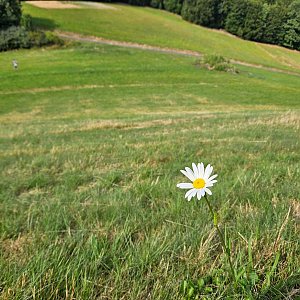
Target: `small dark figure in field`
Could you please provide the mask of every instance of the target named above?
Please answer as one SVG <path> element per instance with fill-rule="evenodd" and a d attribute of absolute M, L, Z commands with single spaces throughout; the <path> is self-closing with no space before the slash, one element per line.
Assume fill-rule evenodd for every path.
<path fill-rule="evenodd" d="M 18 68 L 18 62 L 14 59 L 12 62 L 12 63 L 14 70 L 17 70 Z"/>

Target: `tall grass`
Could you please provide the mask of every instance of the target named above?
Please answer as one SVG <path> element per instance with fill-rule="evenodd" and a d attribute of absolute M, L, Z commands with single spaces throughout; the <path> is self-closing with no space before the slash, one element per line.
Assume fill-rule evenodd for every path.
<path fill-rule="evenodd" d="M 0 244 L 0 299 L 183 299 L 192 298 L 225 299 L 281 299 L 299 294 L 299 152 L 299 79 L 295 76 L 271 73 L 244 67 L 238 75 L 204 70 L 194 67 L 193 59 L 105 46 L 79 45 L 63 49 L 20 51 L 1 54 L 1 119 Z M 231 250 L 233 263 L 244 285 L 233 292 L 228 280 L 228 265 L 205 203 L 201 201 L 187 202 L 175 185 L 182 180 L 179 170 L 193 161 L 211 162 L 219 175 L 212 202 L 222 217 L 219 221 Z M 19 70 L 14 73 L 9 63 L 13 57 L 19 61 Z"/>

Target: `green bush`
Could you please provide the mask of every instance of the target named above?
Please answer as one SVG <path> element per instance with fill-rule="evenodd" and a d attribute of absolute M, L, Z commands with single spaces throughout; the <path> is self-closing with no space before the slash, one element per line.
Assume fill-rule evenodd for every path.
<path fill-rule="evenodd" d="M 11 26 L 8 29 L 0 31 L 0 51 L 4 51 L 12 49 L 23 48 L 30 48 L 30 44 L 28 32 L 22 27 Z"/>
<path fill-rule="evenodd" d="M 21 19 L 21 23 L 20 23 L 22 27 L 24 27 L 27 31 L 31 31 L 33 29 L 33 25 L 32 18 L 29 14 L 24 14 Z"/>
<path fill-rule="evenodd" d="M 238 73 L 238 70 L 231 64 L 229 60 L 221 56 L 217 55 L 206 55 L 201 58 L 201 59 L 196 61 L 194 65 L 199 66 L 206 69 L 211 70 L 226 72 L 234 73 L 234 74 Z"/>
<path fill-rule="evenodd" d="M 62 46 L 64 43 L 64 41 L 52 32 L 51 31 L 47 31 L 45 32 L 47 43 L 47 45 L 57 45 Z"/>
<path fill-rule="evenodd" d="M 44 46 L 57 44 L 58 45 L 62 45 L 63 41 L 51 32 L 33 31 L 26 31 L 24 27 L 11 26 L 8 29 L 0 31 L 0 51 L 5 51 L 13 49 L 24 48 L 40 47 Z"/>
<path fill-rule="evenodd" d="M 36 47 L 40 47 L 48 44 L 47 38 L 45 33 L 44 32 L 36 31 L 31 31 L 33 32 L 29 32 L 30 45 L 33 47 L 36 46 Z"/>
<path fill-rule="evenodd" d="M 29 34 L 30 46 L 33 47 L 39 47 L 52 45 L 56 44 L 61 45 L 63 44 L 63 41 L 58 37 L 51 32 L 34 31 L 30 31 Z"/>

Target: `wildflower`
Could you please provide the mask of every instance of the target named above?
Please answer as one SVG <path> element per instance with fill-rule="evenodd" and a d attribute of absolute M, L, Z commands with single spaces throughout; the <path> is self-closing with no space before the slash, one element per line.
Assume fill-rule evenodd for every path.
<path fill-rule="evenodd" d="M 204 163 L 198 163 L 198 165 L 192 163 L 193 170 L 188 167 L 185 168 L 185 170 L 179 170 L 193 183 L 180 183 L 176 186 L 182 189 L 190 189 L 185 193 L 185 197 L 189 202 L 192 197 L 196 196 L 199 201 L 205 194 L 212 195 L 212 191 L 208 188 L 211 187 L 218 181 L 214 179 L 219 175 L 216 174 L 212 176 L 213 167 L 209 164 L 204 168 Z"/>

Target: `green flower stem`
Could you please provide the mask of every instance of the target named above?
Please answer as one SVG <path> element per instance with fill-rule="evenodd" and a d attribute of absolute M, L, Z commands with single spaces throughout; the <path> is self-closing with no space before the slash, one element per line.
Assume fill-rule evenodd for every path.
<path fill-rule="evenodd" d="M 211 204 L 210 203 L 206 196 L 204 197 L 211 213 L 213 220 L 214 225 L 216 229 L 222 244 L 223 250 L 226 254 L 228 259 L 232 275 L 232 278 L 236 284 L 236 281 L 237 283 L 236 276 L 231 259 L 231 254 L 230 250 L 226 245 L 224 237 L 218 225 L 217 215 L 214 211 Z"/>

